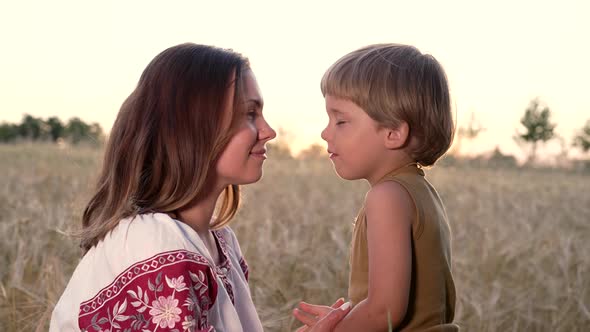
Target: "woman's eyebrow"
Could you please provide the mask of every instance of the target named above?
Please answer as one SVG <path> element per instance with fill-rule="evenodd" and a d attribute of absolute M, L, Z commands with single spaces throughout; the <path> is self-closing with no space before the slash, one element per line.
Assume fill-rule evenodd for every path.
<path fill-rule="evenodd" d="M 263 102 L 261 99 L 249 99 L 245 101 L 247 102 L 245 103 L 253 103 L 258 108 L 262 108 L 264 103 Z"/>

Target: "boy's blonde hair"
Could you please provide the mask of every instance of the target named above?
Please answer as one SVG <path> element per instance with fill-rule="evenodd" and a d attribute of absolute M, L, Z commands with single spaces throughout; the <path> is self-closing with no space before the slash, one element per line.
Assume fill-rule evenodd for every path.
<path fill-rule="evenodd" d="M 413 46 L 394 44 L 376 44 L 361 48 L 342 57 L 327 70 L 321 81 L 321 89 L 324 96 L 329 95 L 350 100 L 358 105 L 374 120 L 382 127 L 397 128 L 402 122 L 406 122 L 411 130 L 406 148 L 411 157 L 422 166 L 431 166 L 449 149 L 454 135 L 454 129 L 447 78 L 441 66 L 433 56 L 423 54 Z"/>

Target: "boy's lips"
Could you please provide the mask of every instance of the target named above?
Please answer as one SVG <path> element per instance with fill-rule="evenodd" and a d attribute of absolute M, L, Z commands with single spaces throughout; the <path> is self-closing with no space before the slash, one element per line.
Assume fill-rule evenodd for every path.
<path fill-rule="evenodd" d="M 329 155 L 330 160 L 331 159 L 338 156 L 339 155 L 335 153 L 328 149 L 327 151 Z"/>

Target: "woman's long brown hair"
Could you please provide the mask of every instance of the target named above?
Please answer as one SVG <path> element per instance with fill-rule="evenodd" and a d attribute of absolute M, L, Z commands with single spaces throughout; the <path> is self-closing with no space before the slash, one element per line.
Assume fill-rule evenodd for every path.
<path fill-rule="evenodd" d="M 249 67 L 248 60 L 241 55 L 230 50 L 195 44 L 182 44 L 167 49 L 155 57 L 143 72 L 136 88 L 122 105 L 110 134 L 96 191 L 86 207 L 83 216 L 83 229 L 80 235 L 82 248 L 86 251 L 96 244 L 124 218 L 151 212 L 172 212 L 187 206 L 203 195 L 215 168 L 215 161 L 229 140 L 231 131 L 224 127 L 224 110 L 230 88 L 234 89 L 233 108 L 239 107 L 242 94 L 241 72 Z M 218 228 L 227 223 L 236 213 L 239 203 L 239 186 L 233 185 L 226 187 L 216 220 L 211 227 Z M 233 111 L 232 125 L 238 112 Z"/>

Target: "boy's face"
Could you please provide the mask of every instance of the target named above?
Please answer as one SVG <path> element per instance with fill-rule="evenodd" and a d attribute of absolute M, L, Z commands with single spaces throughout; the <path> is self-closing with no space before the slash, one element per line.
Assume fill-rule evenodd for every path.
<path fill-rule="evenodd" d="M 328 144 L 328 150 L 336 172 L 341 177 L 348 180 L 365 179 L 372 181 L 383 166 L 383 157 L 386 153 L 382 132 L 378 128 L 378 124 L 360 107 L 352 101 L 332 96 L 326 95 L 325 102 L 329 120 L 327 127 L 322 131 L 321 136 Z"/>

